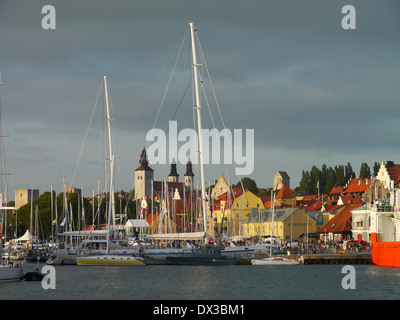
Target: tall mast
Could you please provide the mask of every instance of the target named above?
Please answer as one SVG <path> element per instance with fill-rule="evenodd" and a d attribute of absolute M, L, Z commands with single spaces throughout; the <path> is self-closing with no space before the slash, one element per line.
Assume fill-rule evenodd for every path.
<path fill-rule="evenodd" d="M 201 187 L 202 193 L 201 195 L 202 199 L 203 215 L 204 231 L 206 234 L 206 241 L 208 241 L 207 237 L 208 231 L 208 225 L 207 221 L 208 217 L 206 201 L 205 182 L 204 176 L 203 153 L 202 137 L 201 114 L 201 107 L 199 95 L 198 67 L 196 54 L 195 35 L 196 30 L 193 22 L 188 23 L 190 25 L 192 48 L 193 70 L 194 75 L 195 87 L 195 103 L 196 103 L 194 107 L 197 111 L 198 128 L 199 144 L 200 167 L 201 175 Z"/>
<path fill-rule="evenodd" d="M 109 251 L 110 225 L 111 217 L 113 220 L 113 227 L 115 222 L 115 207 L 114 190 L 114 186 L 113 182 L 114 178 L 114 167 L 115 155 L 113 155 L 112 147 L 111 130 L 111 121 L 109 108 L 108 93 L 107 80 L 107 76 L 104 76 L 105 95 L 106 107 L 106 117 L 108 132 L 109 155 L 110 167 L 110 199 L 108 215 L 107 228 L 107 254 Z"/>

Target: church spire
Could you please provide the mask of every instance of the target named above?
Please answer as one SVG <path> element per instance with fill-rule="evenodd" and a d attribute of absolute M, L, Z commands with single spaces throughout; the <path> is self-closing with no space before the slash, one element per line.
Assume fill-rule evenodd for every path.
<path fill-rule="evenodd" d="M 145 148 L 144 147 L 140 156 L 139 162 L 140 166 L 134 171 L 144 170 L 145 171 L 154 171 L 153 169 L 148 166 L 148 162 L 147 155 Z"/>
<path fill-rule="evenodd" d="M 186 166 L 186 171 L 184 177 L 185 175 L 185 187 L 189 190 L 193 189 L 193 178 L 194 176 L 192 168 L 192 164 L 190 160 L 190 158 Z"/>
<path fill-rule="evenodd" d="M 169 181 L 172 182 L 178 182 L 179 176 L 178 172 L 177 174 L 177 169 L 175 159 L 173 159 L 171 163 L 171 170 L 169 176 Z"/>
<path fill-rule="evenodd" d="M 187 176 L 193 177 L 194 176 L 192 168 L 192 164 L 190 160 L 189 160 L 186 167 L 186 171 L 184 176 L 186 177 Z"/>

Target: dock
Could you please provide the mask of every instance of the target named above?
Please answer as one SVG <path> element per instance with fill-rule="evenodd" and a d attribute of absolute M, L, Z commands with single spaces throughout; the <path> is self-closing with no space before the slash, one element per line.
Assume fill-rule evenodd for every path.
<path fill-rule="evenodd" d="M 340 253 L 332 254 L 328 253 L 312 254 L 290 255 L 285 255 L 286 258 L 291 259 L 297 259 L 295 260 L 303 259 L 305 265 L 310 265 L 314 264 L 325 265 L 367 265 L 372 264 L 370 252 L 364 252 L 362 253 Z M 169 261 L 165 259 L 159 259 L 144 257 L 144 261 L 146 265 L 170 265 Z M 238 265 L 251 265 L 251 259 L 245 258 L 238 260 Z M 258 256 L 258 258 L 267 257 L 267 255 L 263 256 Z"/>
<path fill-rule="evenodd" d="M 347 253 L 325 254 L 303 254 L 304 264 L 344 264 L 349 265 L 372 264 L 370 252 L 366 252 L 364 253 Z"/>

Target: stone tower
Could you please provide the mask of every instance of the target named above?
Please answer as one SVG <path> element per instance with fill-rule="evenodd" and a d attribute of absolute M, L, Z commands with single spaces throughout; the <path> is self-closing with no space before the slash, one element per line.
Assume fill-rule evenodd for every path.
<path fill-rule="evenodd" d="M 135 200 L 142 199 L 145 197 L 151 196 L 151 190 L 152 182 L 154 178 L 154 170 L 148 166 L 147 154 L 145 148 L 143 148 L 139 161 L 140 165 L 135 171 Z"/>

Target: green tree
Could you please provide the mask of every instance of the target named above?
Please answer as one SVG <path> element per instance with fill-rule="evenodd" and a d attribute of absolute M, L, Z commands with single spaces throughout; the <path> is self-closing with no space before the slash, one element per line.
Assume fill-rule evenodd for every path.
<path fill-rule="evenodd" d="M 377 161 L 376 163 L 375 161 L 373 168 L 373 175 L 376 177 L 379 171 L 380 166 Z"/>
<path fill-rule="evenodd" d="M 321 179 L 321 171 L 314 165 L 311 170 L 310 173 L 310 178 L 311 192 L 315 194 L 319 193 L 318 192 L 318 185 L 321 186 L 320 177 Z"/>
<path fill-rule="evenodd" d="M 309 171 L 304 171 L 303 169 L 302 173 L 302 177 L 300 183 L 300 190 L 308 192 L 311 192 L 310 179 L 310 175 Z"/>
<path fill-rule="evenodd" d="M 243 187 L 245 191 L 247 189 L 250 191 L 255 194 L 258 194 L 258 188 L 256 183 L 253 179 L 246 177 L 242 179 L 241 178 L 242 183 L 240 181 L 235 185 L 235 188 L 242 188 L 242 185 L 243 183 Z"/>
<path fill-rule="evenodd" d="M 350 181 L 351 179 L 355 178 L 355 174 L 350 163 L 348 162 L 346 166 L 345 167 L 345 176 L 346 182 Z"/>
<path fill-rule="evenodd" d="M 336 185 L 343 186 L 346 184 L 345 171 L 345 169 L 343 165 L 338 165 L 340 166 L 335 166 L 335 167 Z"/>
<path fill-rule="evenodd" d="M 334 186 L 336 182 L 336 178 L 335 171 L 333 168 L 330 167 L 327 169 L 325 183 L 325 193 L 329 193 L 332 189 Z"/>
<path fill-rule="evenodd" d="M 363 179 L 366 178 L 370 177 L 371 176 L 371 172 L 369 167 L 367 163 L 362 163 L 360 169 L 359 178 Z"/>

